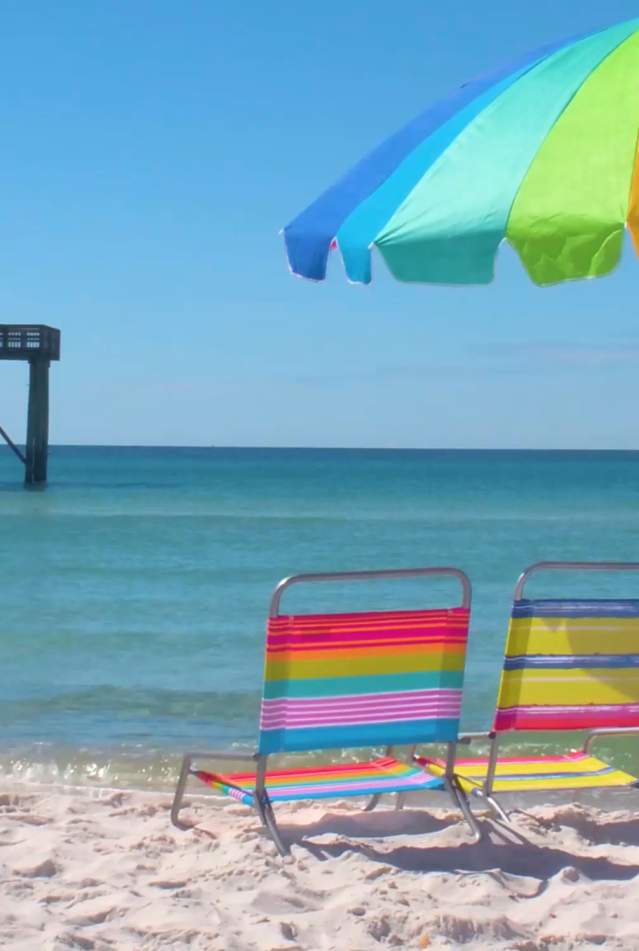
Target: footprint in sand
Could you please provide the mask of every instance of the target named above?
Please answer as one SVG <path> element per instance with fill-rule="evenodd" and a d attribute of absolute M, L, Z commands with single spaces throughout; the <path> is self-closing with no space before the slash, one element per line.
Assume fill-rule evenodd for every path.
<path fill-rule="evenodd" d="M 25 878 L 50 878 L 58 874 L 59 868 L 53 859 L 48 858 L 32 866 L 24 866 L 20 868 L 15 868 L 14 873 L 19 876 Z"/>

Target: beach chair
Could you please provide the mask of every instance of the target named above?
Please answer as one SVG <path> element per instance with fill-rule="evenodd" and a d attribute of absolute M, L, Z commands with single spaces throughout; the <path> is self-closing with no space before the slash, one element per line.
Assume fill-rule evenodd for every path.
<path fill-rule="evenodd" d="M 539 572 L 589 571 L 639 572 L 639 563 L 591 563 L 541 562 L 524 571 L 516 587 L 492 732 L 464 734 L 459 741 L 469 743 L 478 738 L 488 738 L 490 742 L 488 757 L 457 759 L 454 770 L 464 791 L 484 799 L 501 821 L 509 819 L 493 794 L 638 786 L 637 778 L 592 754 L 593 744 L 602 736 L 639 734 L 639 599 L 566 598 L 562 599 L 526 599 L 523 592 L 530 576 Z M 562 754 L 499 756 L 500 737 L 520 731 L 589 731 L 581 749 Z M 445 763 L 419 755 L 415 760 L 439 776 L 445 769 Z"/>
<path fill-rule="evenodd" d="M 190 776 L 255 809 L 282 856 L 289 851 L 277 829 L 273 803 L 358 796 L 370 798 L 366 809 L 374 809 L 382 794 L 398 794 L 397 807 L 401 808 L 405 793 L 445 788 L 465 816 L 475 839 L 479 838 L 478 828 L 453 775 L 461 702 L 472 589 L 466 574 L 455 568 L 429 568 L 300 575 L 283 580 L 276 588 L 271 599 L 266 637 L 265 668 L 258 743 L 256 753 L 220 752 L 187 753 L 183 759 L 171 813 L 172 822 L 180 828 L 189 828 L 178 819 L 185 788 Z M 280 601 L 284 591 L 294 585 L 324 582 L 347 582 L 448 576 L 461 583 L 462 605 L 438 610 L 406 610 L 327 614 L 280 614 Z M 367 761 L 269 769 L 269 757 L 274 754 L 367 748 L 386 747 L 384 754 Z M 435 777 L 411 760 L 417 744 L 447 743 L 447 755 L 442 777 Z M 202 769 L 204 762 L 245 761 L 255 760 L 254 771 L 229 773 Z M 405 759 L 395 753 L 395 746 L 409 747 Z"/>

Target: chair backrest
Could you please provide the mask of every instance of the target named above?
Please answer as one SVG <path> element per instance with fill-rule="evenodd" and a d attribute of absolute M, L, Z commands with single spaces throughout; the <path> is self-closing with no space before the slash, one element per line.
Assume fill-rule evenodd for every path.
<path fill-rule="evenodd" d="M 549 562 L 534 565 L 521 576 L 517 586 L 508 633 L 494 725 L 495 732 L 511 730 L 558 730 L 639 727 L 639 599 L 527 599 L 523 597 L 524 585 L 532 573 L 542 570 L 639 571 L 639 563 L 567 563 Z"/>
<path fill-rule="evenodd" d="M 462 571 L 449 568 L 420 569 L 295 576 L 282 582 L 274 592 L 267 631 L 264 684 L 258 749 L 261 754 L 280 752 L 456 740 L 458 731 L 471 599 L 470 581 Z M 295 583 L 322 581 L 352 581 L 409 577 L 423 575 L 452 575 L 462 584 L 463 596 L 462 606 L 435 610 L 387 611 L 329 614 L 279 615 L 279 600 L 284 589 Z"/>

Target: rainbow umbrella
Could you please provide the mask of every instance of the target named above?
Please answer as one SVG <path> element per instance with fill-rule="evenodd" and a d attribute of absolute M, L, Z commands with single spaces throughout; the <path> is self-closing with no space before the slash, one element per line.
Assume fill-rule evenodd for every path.
<path fill-rule="evenodd" d="M 541 285 L 608 274 L 619 263 L 626 225 L 639 252 L 639 165 L 636 157 L 639 122 L 639 18 L 544 48 L 490 75 L 464 85 L 447 100 L 431 107 L 368 155 L 286 227 L 284 232 L 290 267 L 295 274 L 314 280 L 324 280 L 329 249 L 338 248 L 349 280 L 359 283 L 371 282 L 371 250 L 377 247 L 393 275 L 401 281 L 453 284 L 485 284 L 493 279 L 496 253 L 502 240 L 515 248 L 532 280 Z"/>

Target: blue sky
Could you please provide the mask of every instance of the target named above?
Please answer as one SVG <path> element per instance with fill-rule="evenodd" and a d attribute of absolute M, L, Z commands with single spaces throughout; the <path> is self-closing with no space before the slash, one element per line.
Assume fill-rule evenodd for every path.
<path fill-rule="evenodd" d="M 0 11 L 0 119 L 4 136 L 0 157 L 0 322 L 44 322 L 63 329 L 63 360 L 52 372 L 52 441 L 60 443 L 426 447 L 639 448 L 637 264 L 629 247 L 618 273 L 608 279 L 544 290 L 532 287 L 508 248 L 501 253 L 496 284 L 479 290 L 414 287 L 393 282 L 378 260 L 372 288 L 349 287 L 337 265 L 323 286 L 295 280 L 287 272 L 279 229 L 353 162 L 428 104 L 471 76 L 545 42 L 637 15 L 632 0 L 467 1 L 455 4 L 327 0 L 318 5 L 297 2 L 222 4 L 211 2 L 138 0 L 134 3 L 5 0 Z M 25 436 L 27 367 L 0 364 L 0 423 L 20 442 Z"/>

